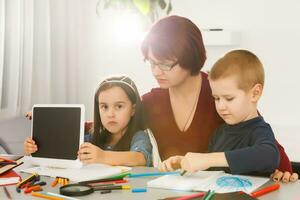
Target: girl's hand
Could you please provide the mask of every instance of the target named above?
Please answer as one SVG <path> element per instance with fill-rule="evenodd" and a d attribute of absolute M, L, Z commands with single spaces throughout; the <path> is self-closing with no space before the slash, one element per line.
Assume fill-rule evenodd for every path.
<path fill-rule="evenodd" d="M 93 163 L 105 163 L 105 151 L 100 148 L 97 146 L 87 142 L 88 143 L 83 143 L 80 147 L 78 153 L 78 157 L 80 161 L 86 164 Z"/>
<path fill-rule="evenodd" d="M 26 113 L 25 117 L 30 120 L 32 119 L 32 112 L 30 111 Z"/>
<path fill-rule="evenodd" d="M 28 137 L 28 138 L 25 139 L 24 143 L 23 147 L 24 145 L 24 151 L 25 155 L 29 155 L 37 151 L 38 149 L 36 143 L 35 145 L 35 141 Z"/>
<path fill-rule="evenodd" d="M 181 161 L 181 169 L 188 172 L 195 172 L 199 170 L 204 170 L 209 168 L 210 167 L 209 156 L 208 154 L 196 153 L 190 153 L 190 152 L 186 154 Z"/>
<path fill-rule="evenodd" d="M 296 173 L 290 174 L 292 173 L 285 171 L 287 172 L 282 172 L 277 169 L 276 169 L 274 173 L 270 176 L 273 180 L 277 182 L 282 181 L 283 183 L 294 182 L 298 180 L 298 174 Z"/>
<path fill-rule="evenodd" d="M 159 164 L 158 170 L 159 169 L 161 171 L 166 172 L 171 171 L 175 171 L 175 170 L 180 168 L 180 164 L 183 157 L 184 156 L 173 156 L 171 157 L 170 157 L 166 160 Z"/>

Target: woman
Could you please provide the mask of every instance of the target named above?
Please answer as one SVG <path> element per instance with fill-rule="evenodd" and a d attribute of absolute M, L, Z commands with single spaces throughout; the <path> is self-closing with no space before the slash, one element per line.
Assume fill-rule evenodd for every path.
<path fill-rule="evenodd" d="M 142 44 L 142 53 L 151 66 L 152 72 L 160 87 L 150 90 L 152 91 L 143 95 L 143 102 L 147 115 L 150 127 L 156 139 L 162 161 L 174 155 L 184 155 L 188 152 L 206 152 L 208 148 L 208 142 L 214 131 L 223 121 L 219 118 L 215 109 L 214 101 L 211 95 L 211 90 L 207 78 L 207 74 L 200 71 L 203 66 L 206 59 L 206 54 L 201 33 L 197 26 L 187 18 L 176 16 L 171 16 L 159 20 L 151 29 Z M 272 174 L 272 178 L 277 181 L 282 179 L 284 182 L 295 181 L 299 178 L 297 174 L 292 174 L 291 164 L 281 145 L 277 143 L 281 158 L 279 169 Z"/>

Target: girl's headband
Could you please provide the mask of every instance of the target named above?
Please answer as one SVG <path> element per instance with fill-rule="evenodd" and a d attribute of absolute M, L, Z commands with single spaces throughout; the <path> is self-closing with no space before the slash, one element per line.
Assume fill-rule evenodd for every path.
<path fill-rule="evenodd" d="M 136 92 L 136 91 L 133 86 L 132 84 L 133 84 L 132 80 L 131 83 L 126 82 L 125 79 L 128 77 L 123 77 L 122 79 L 118 80 L 105 80 L 100 84 L 99 88 L 100 88 L 104 85 L 110 83 L 119 83 L 124 84 L 131 88 L 135 94 Z"/>

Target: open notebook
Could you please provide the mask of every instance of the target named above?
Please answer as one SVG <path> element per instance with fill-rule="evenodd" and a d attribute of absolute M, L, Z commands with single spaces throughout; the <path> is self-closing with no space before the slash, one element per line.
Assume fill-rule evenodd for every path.
<path fill-rule="evenodd" d="M 215 190 L 215 192 L 222 193 L 232 192 L 239 191 L 243 191 L 246 193 L 250 193 L 265 183 L 270 179 L 266 178 L 256 177 L 251 176 L 233 175 L 225 173 L 222 171 L 199 171 L 192 174 L 187 174 L 183 176 L 177 175 L 166 175 L 150 181 L 147 184 L 148 187 L 166 189 L 170 189 L 188 191 L 202 191 Z"/>
<path fill-rule="evenodd" d="M 70 180 L 70 181 L 79 182 L 93 180 L 105 178 L 116 175 L 128 171 L 132 170 L 131 169 L 130 167 L 111 166 L 102 164 L 88 164 L 90 165 L 85 165 L 81 168 L 65 168 L 37 167 L 21 170 L 22 172 L 31 173 L 37 173 L 40 175 L 48 176 L 52 177 L 56 177 L 58 176 L 71 179 Z"/>

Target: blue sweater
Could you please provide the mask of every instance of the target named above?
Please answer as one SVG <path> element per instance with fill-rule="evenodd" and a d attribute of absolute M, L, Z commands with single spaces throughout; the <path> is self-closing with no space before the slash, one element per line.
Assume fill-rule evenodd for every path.
<path fill-rule="evenodd" d="M 229 165 L 230 172 L 234 174 L 242 174 L 256 172 L 260 173 L 273 172 L 277 168 L 279 164 L 280 158 L 279 152 L 276 146 L 273 132 L 269 124 L 266 123 L 262 117 L 257 117 L 244 122 L 233 125 L 224 124 L 219 127 L 211 140 L 209 147 L 209 152 L 225 152 L 225 156 Z"/>

